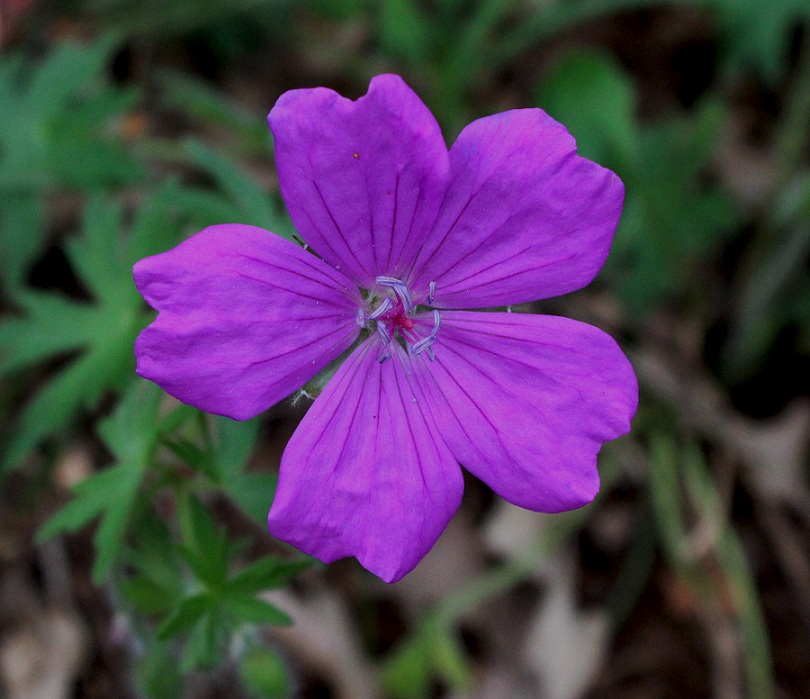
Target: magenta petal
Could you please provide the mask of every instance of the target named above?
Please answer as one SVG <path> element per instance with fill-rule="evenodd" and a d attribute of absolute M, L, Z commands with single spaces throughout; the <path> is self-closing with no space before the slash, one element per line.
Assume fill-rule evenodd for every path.
<path fill-rule="evenodd" d="M 326 88 L 293 90 L 282 95 L 267 118 L 275 140 L 275 154 L 281 190 L 299 234 L 328 262 L 345 273 L 358 285 L 369 289 L 378 275 L 404 278 L 437 215 L 446 187 L 450 160 L 439 126 L 419 97 L 396 75 L 381 75 L 372 80 L 367 94 L 354 102 Z"/>
<path fill-rule="evenodd" d="M 574 508 L 590 502 L 600 488 L 595 458 L 603 442 L 627 433 L 637 404 L 637 383 L 630 364 L 611 337 L 592 326 L 564 318 L 517 314 L 450 311 L 442 313 L 443 324 L 435 348 L 436 362 L 422 364 L 418 379 L 430 397 L 430 406 L 443 437 L 460 463 L 510 502 L 535 511 L 556 512 Z"/>
<path fill-rule="evenodd" d="M 271 534 L 326 562 L 354 555 L 364 567 L 390 583 L 408 574 L 431 548 L 459 506 L 463 488 L 461 469 L 424 411 L 425 398 L 414 381 L 412 359 L 394 342 L 392 359 L 382 364 L 377 361 L 379 342 L 372 337 L 354 351 L 314 403 L 289 442 L 283 456 L 278 487 L 268 520 Z"/>
<path fill-rule="evenodd" d="M 575 141 L 563 126 L 537 108 L 507 112 L 478 120 L 466 127 L 450 150 L 451 184 L 437 221 L 416 265 L 420 275 L 414 285 L 421 289 L 436 281 L 436 306 L 448 308 L 481 308 L 527 302 L 571 292 L 588 284 L 598 272 L 607 256 L 622 208 L 624 188 L 616 174 L 576 155 Z"/>
<path fill-rule="evenodd" d="M 292 393 L 350 346 L 357 336 L 356 313 L 363 299 L 347 278 L 313 255 L 267 231 L 246 225 L 228 224 L 208 228 L 169 251 L 140 261 L 134 267 L 135 283 L 143 297 L 160 313 L 154 322 L 139 334 L 136 344 L 137 372 L 180 400 L 200 409 L 238 419 L 250 418 Z"/>

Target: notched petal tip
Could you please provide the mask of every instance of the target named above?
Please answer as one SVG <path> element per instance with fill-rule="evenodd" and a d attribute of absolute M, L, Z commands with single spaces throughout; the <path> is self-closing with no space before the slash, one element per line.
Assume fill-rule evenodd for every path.
<path fill-rule="evenodd" d="M 603 443 L 626 433 L 637 402 L 637 388 L 631 366 L 611 337 L 594 327 L 563 318 L 517 314 L 447 311 L 442 314 L 443 326 L 437 341 L 436 362 L 419 375 L 431 395 L 430 406 L 443 436 L 459 462 L 507 500 L 526 509 L 556 513 L 580 507 L 591 501 L 600 488 L 595 459 Z"/>
<path fill-rule="evenodd" d="M 347 278 L 298 246 L 256 227 L 230 224 L 208 228 L 168 252 L 143 260 L 135 266 L 136 284 L 148 302 L 159 311 L 157 318 L 141 332 L 135 344 L 138 374 L 160 385 L 169 394 L 204 411 L 242 420 L 252 417 L 294 392 L 349 347 L 360 333 L 355 319 L 360 294 Z"/>
<path fill-rule="evenodd" d="M 329 264 L 344 271 L 357 285 L 370 290 L 377 275 L 400 277 L 410 267 L 434 221 L 446 190 L 449 173 L 449 154 L 437 121 L 415 93 L 396 75 L 384 75 L 373 78 L 366 94 L 353 101 L 325 88 L 294 90 L 281 96 L 267 118 L 273 135 L 280 188 L 296 228 L 304 240 Z"/>
<path fill-rule="evenodd" d="M 366 568 L 387 582 L 395 582 L 411 571 L 433 546 L 460 503 L 463 486 L 461 470 L 424 410 L 424 396 L 412 380 L 411 358 L 397 345 L 392 346 L 392 359 L 381 365 L 376 361 L 377 345 L 372 337 L 354 351 L 314 403 L 293 436 L 283 455 L 277 491 L 268 519 L 270 533 L 327 563 L 352 555 Z"/>
<path fill-rule="evenodd" d="M 576 154 L 575 141 L 565 128 L 540 109 L 513 110 L 477 120 L 464 129 L 451 149 L 451 184 L 434 228 L 417 260 L 417 286 L 436 279 L 438 285 L 436 304 L 441 308 L 489 307 L 534 301 L 574 291 L 590 283 L 604 264 L 619 220 L 623 199 L 623 184 L 614 173 Z"/>

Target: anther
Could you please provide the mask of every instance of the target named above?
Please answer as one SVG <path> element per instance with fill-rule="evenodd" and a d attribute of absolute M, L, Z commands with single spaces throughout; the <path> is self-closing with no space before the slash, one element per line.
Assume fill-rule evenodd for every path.
<path fill-rule="evenodd" d="M 429 336 L 422 339 L 412 345 L 411 350 L 412 354 L 417 355 L 426 352 L 431 361 L 435 361 L 435 355 L 431 347 L 436 341 L 441 324 L 441 317 L 439 311 L 433 309 L 434 325 Z"/>
<path fill-rule="evenodd" d="M 436 282 L 432 280 L 429 284 L 429 290 L 428 295 L 426 299 L 426 305 L 432 305 L 433 301 L 435 297 L 436 287 Z"/>
<path fill-rule="evenodd" d="M 413 303 L 406 285 L 403 281 L 396 278 L 384 276 L 377 276 L 376 283 L 384 287 L 393 289 L 393 290 L 402 304 L 403 308 L 403 312 L 407 314 L 413 307 Z"/>
<path fill-rule="evenodd" d="M 365 328 L 366 324 L 366 320 L 364 312 L 362 308 L 358 308 L 356 316 L 356 321 L 357 325 L 361 328 Z"/>
<path fill-rule="evenodd" d="M 368 316 L 368 320 L 375 320 L 379 318 L 389 311 L 393 308 L 393 304 L 390 298 L 386 297 L 376 309 Z"/>
<path fill-rule="evenodd" d="M 376 329 L 378 334 L 383 342 L 384 347 L 387 347 L 391 340 L 391 336 L 385 324 L 381 323 L 377 323 Z"/>
<path fill-rule="evenodd" d="M 432 311 L 434 318 L 434 326 L 431 332 L 430 336 L 435 339 L 438 334 L 439 330 L 441 326 L 441 316 L 438 310 L 434 310 Z"/>

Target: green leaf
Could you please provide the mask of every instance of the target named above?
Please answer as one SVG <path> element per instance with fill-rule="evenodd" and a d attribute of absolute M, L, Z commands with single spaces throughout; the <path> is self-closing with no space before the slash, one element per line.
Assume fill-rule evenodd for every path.
<path fill-rule="evenodd" d="M 109 572 L 120 553 L 127 525 L 136 501 L 144 474 L 150 462 L 158 440 L 157 425 L 157 413 L 162 395 L 159 389 L 149 382 L 137 381 L 127 392 L 113 415 L 99 424 L 99 433 L 117 460 L 116 465 L 87 478 L 74 488 L 74 499 L 44 525 L 37 534 L 40 541 L 63 531 L 75 531 L 99 515 L 101 519 L 95 535 L 96 557 L 93 570 L 93 580 L 100 584 Z"/>
<path fill-rule="evenodd" d="M 252 696 L 263 699 L 288 699 L 293 695 L 286 666 L 280 656 L 270 648 L 256 648 L 249 649 L 242 657 L 239 664 L 239 673 L 243 683 Z"/>
<path fill-rule="evenodd" d="M 428 654 L 427 649 L 420 636 L 408 640 L 405 644 L 398 647 L 386 660 L 381 672 L 381 679 L 386 695 L 398 699 L 421 699 L 428 696 L 433 672 L 431 661 Z"/>
<path fill-rule="evenodd" d="M 239 506 L 256 522 L 260 524 L 266 523 L 267 517 L 277 486 L 277 475 L 268 473 L 242 473 L 230 477 L 223 485 L 224 489 Z"/>
<path fill-rule="evenodd" d="M 439 630 L 432 636 L 430 646 L 434 667 L 438 675 L 451 687 L 462 688 L 470 682 L 471 674 L 471 669 L 468 661 L 462 650 L 458 639 L 450 633 Z"/>
<path fill-rule="evenodd" d="M 180 665 L 181 672 L 188 672 L 197 668 L 207 670 L 212 669 L 220 664 L 224 655 L 229 633 L 227 626 L 219 613 L 213 611 L 201 618 L 200 622 L 192 628 L 187 639 Z"/>
<path fill-rule="evenodd" d="M 470 683 L 471 670 L 457 640 L 451 631 L 442 624 L 427 620 L 419 627 L 416 634 L 399 647 L 388 659 L 382 669 L 381 679 L 387 694 L 398 699 L 420 699 L 428 694 L 432 678 L 436 676 L 453 688 L 461 689 Z"/>
<path fill-rule="evenodd" d="M 144 697 L 151 699 L 176 699 L 183 696 L 184 684 L 177 659 L 170 642 L 160 642 L 150 637 L 144 645 L 144 651 L 133 668 L 137 683 Z"/>
<path fill-rule="evenodd" d="M 436 48 L 436 36 L 434 18 L 428 17 L 419 5 L 409 0 L 384 0 L 379 5 L 379 33 L 382 46 L 388 54 L 395 56 L 410 66 L 423 66 L 431 57 L 432 49 Z"/>
<path fill-rule="evenodd" d="M 185 598 L 179 603 L 159 627 L 157 634 L 159 640 L 166 640 L 191 630 L 212 608 L 212 598 L 207 594 L 196 594 Z"/>
<path fill-rule="evenodd" d="M 173 607 L 183 596 L 185 582 L 179 552 L 167 525 L 154 509 L 148 505 L 138 510 L 137 516 L 130 522 L 128 539 L 129 544 L 122 553 L 121 561 L 125 569 L 134 573 L 133 579 L 143 579 L 170 598 L 169 608 Z"/>
<path fill-rule="evenodd" d="M 110 489 L 114 487 L 122 474 L 119 468 L 111 467 L 87 478 L 74 488 L 73 493 L 75 497 L 56 514 L 47 521 L 38 531 L 37 538 L 43 541 L 63 532 L 74 532 L 85 526 L 99 515 L 104 512 Z"/>
<path fill-rule="evenodd" d="M 152 580 L 141 576 L 135 576 L 120 583 L 121 592 L 140 613 L 149 615 L 154 614 L 164 614 L 169 612 L 175 604 L 176 600 L 173 590 L 168 590 Z"/>
<path fill-rule="evenodd" d="M 280 626 L 287 626 L 293 623 L 289 616 L 270 603 L 256 597 L 229 593 L 223 599 L 225 609 L 239 621 L 257 624 L 268 624 Z"/>
<path fill-rule="evenodd" d="M 214 482 L 219 482 L 219 474 L 216 467 L 215 458 L 212 453 L 210 444 L 201 445 L 192 435 L 183 435 L 167 438 L 165 444 L 184 464 L 205 475 Z M 206 418 L 202 417 L 198 422 L 202 422 Z M 198 418 L 203 414 L 198 413 Z"/>
<path fill-rule="evenodd" d="M 84 303 L 78 303 L 58 294 L 35 291 L 20 291 L 14 298 L 24 315 L 7 318 L 0 327 L 0 346 L 4 351 L 0 360 L 0 374 L 6 374 L 56 355 L 79 349 L 92 343 L 92 334 L 97 328 L 98 322 L 92 306 Z"/>
<path fill-rule="evenodd" d="M 694 263 L 712 254 L 737 222 L 736 208 L 731 198 L 706 176 L 727 111 L 718 101 L 705 100 L 688 115 L 658 121 L 650 126 L 640 124 L 635 116 L 636 94 L 628 74 L 607 54 L 590 50 L 567 53 L 546 77 L 537 92 L 538 104 L 572 131 L 580 154 L 614 170 L 625 183 L 626 192 L 624 210 L 604 275 L 617 285 L 628 311 L 639 317 L 650 311 L 662 297 L 699 294 L 693 278 Z"/>
<path fill-rule="evenodd" d="M 93 410 L 106 392 L 123 390 L 134 374 L 133 344 L 138 331 L 147 323 L 144 305 L 132 282 L 132 265 L 139 259 L 167 248 L 178 238 L 186 215 L 176 204 L 177 184 L 169 183 L 144 200 L 127 235 L 121 235 L 123 213 L 120 206 L 93 198 L 87 205 L 82 233 L 66 243 L 67 255 L 72 267 L 86 284 L 93 297 L 93 303 L 76 302 L 58 294 L 24 291 L 11 297 L 21 311 L 19 316 L 7 318 L 0 325 L 0 377 L 73 352 L 76 356 L 25 406 L 17 424 L 9 427 L 5 447 L 0 457 L 0 467 L 5 470 L 13 467 L 37 444 L 69 424 L 82 409 Z"/>
<path fill-rule="evenodd" d="M 218 416 L 213 418 L 215 438 L 215 450 L 216 468 L 223 482 L 237 475 L 241 474 L 247 461 L 254 449 L 259 432 L 260 420 L 255 418 L 247 421 L 237 421 L 227 418 Z"/>
<path fill-rule="evenodd" d="M 187 494 L 179 503 L 179 518 L 183 539 L 182 555 L 195 574 L 210 590 L 218 592 L 222 589 L 227 579 L 228 571 L 228 546 L 226 533 L 218 527 L 208 511 L 193 494 Z"/>
<path fill-rule="evenodd" d="M 221 91 L 195 78 L 179 72 L 164 71 L 159 77 L 162 98 L 166 105 L 202 122 L 207 125 L 217 124 L 227 128 L 230 135 L 240 137 L 245 144 L 256 151 L 267 154 L 270 150 L 270 137 L 264 116 L 253 112 L 223 95 Z"/>
<path fill-rule="evenodd" d="M 33 193 L 18 192 L 13 201 L 6 202 L 0 211 L 0 283 L 12 294 L 17 293 L 25 277 L 27 271 L 41 249 L 42 245 L 43 217 L 43 205 L 40 197 Z"/>
<path fill-rule="evenodd" d="M 212 446 L 212 457 L 217 475 L 217 481 L 236 503 L 255 521 L 264 524 L 276 489 L 277 478 L 275 474 L 244 471 L 247 462 L 254 449 L 258 433 L 259 419 L 241 422 L 226 418 L 218 417 L 213 419 L 214 433 L 214 442 Z"/>
<path fill-rule="evenodd" d="M 246 567 L 229 580 L 227 587 L 228 592 L 236 592 L 244 594 L 254 594 L 264 590 L 274 589 L 283 586 L 293 577 L 312 565 L 312 560 L 308 558 L 290 561 L 284 561 L 271 557 L 261 559 Z"/>
<path fill-rule="evenodd" d="M 0 216 L 0 284 L 14 292 L 45 244 L 42 214 L 42 192 L 55 187 L 77 187 L 95 190 L 141 179 L 146 175 L 143 165 L 133 158 L 123 142 L 117 123 L 136 103 L 139 97 L 136 92 L 108 85 L 103 72 L 115 49 L 115 40 L 108 37 L 89 44 L 69 42 L 56 45 L 41 61 L 35 63 L 20 56 L 0 56 L 0 102 L 3 106 L 3 117 L 0 121 L 0 198 L 4 202 Z"/>
<path fill-rule="evenodd" d="M 753 68 L 773 85 L 783 75 L 788 63 L 791 33 L 791 29 L 810 20 L 810 4 L 805 0 L 772 0 L 766 3 L 752 3 L 747 0 L 707 0 L 706 4 L 714 13 L 726 36 L 725 48 L 726 60 L 735 70 Z"/>
<path fill-rule="evenodd" d="M 674 297 L 701 294 L 701 288 L 695 286 L 694 269 L 696 262 L 706 259 L 718 249 L 738 221 L 738 212 L 732 199 L 714 183 L 704 177 L 717 143 L 716 137 L 725 116 L 725 110 L 718 103 L 706 102 L 694 110 L 690 116 L 661 123 L 643 130 L 640 143 L 642 167 L 619 175 L 624 177 L 627 185 L 626 212 L 620 225 L 606 271 L 618 283 L 627 308 L 639 313 L 645 312 L 664 296 Z"/>
<path fill-rule="evenodd" d="M 289 218 L 277 202 L 262 188 L 241 170 L 237 164 L 225 156 L 197 141 L 191 140 L 185 144 L 193 162 L 210 174 L 234 206 L 234 214 L 229 220 L 261 227 L 292 241 L 295 230 Z"/>
<path fill-rule="evenodd" d="M 3 120 L 0 124 L 0 189 L 37 189 L 47 186 L 76 185 L 94 188 L 139 179 L 145 175 L 142 165 L 131 157 L 110 122 L 133 105 L 136 94 L 107 85 L 102 73 L 115 47 L 115 39 L 104 38 L 92 44 L 64 43 L 56 46 L 34 70 L 25 70 L 29 64 L 12 59 L 9 68 L 5 70 L 6 58 L 0 66 L 0 101 L 4 106 Z"/>
<path fill-rule="evenodd" d="M 105 37 L 94 44 L 86 45 L 70 42 L 58 46 L 42 63 L 31 81 L 28 93 L 29 105 L 39 117 L 55 117 L 68 106 L 78 87 L 82 87 L 99 73 L 109 59 L 115 46 L 111 37 Z"/>

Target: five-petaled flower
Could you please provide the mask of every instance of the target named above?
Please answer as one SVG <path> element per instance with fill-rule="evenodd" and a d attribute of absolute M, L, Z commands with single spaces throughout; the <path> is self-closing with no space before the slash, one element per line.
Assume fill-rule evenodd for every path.
<path fill-rule="evenodd" d="M 516 110 L 480 119 L 465 128 L 449 151 L 433 115 L 398 76 L 386 75 L 373 79 L 366 95 L 353 102 L 326 88 L 296 90 L 283 94 L 269 114 L 281 191 L 299 234 L 317 255 L 262 229 L 236 224 L 212 226 L 169 251 L 140 261 L 134 269 L 137 288 L 160 315 L 136 340 L 137 372 L 192 406 L 239 420 L 253 417 L 294 392 L 352 347 L 351 352 L 310 408 L 283 453 L 278 487 L 268 520 L 271 534 L 326 562 L 350 555 L 387 582 L 401 579 L 430 550 L 460 504 L 463 486 L 461 464 L 511 503 L 536 511 L 559 512 L 590 502 L 600 487 L 595 458 L 603 442 L 626 433 L 637 405 L 637 385 L 631 366 L 614 341 L 595 327 L 560 317 L 469 310 L 520 304 L 571 292 L 588 284 L 604 264 L 621 211 L 624 187 L 615 174 L 577 155 L 574 141 L 566 129 L 539 109 Z"/>

